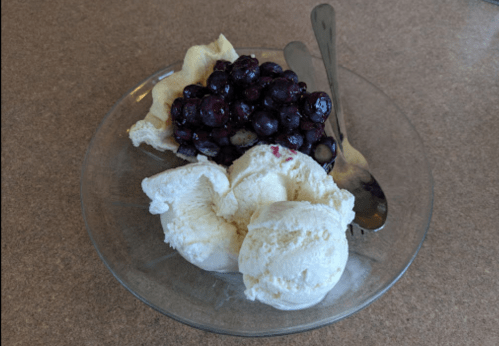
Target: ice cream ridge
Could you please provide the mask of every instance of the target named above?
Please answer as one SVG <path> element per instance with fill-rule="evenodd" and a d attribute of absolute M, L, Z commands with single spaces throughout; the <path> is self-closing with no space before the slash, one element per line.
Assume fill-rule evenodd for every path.
<path fill-rule="evenodd" d="M 236 69 L 237 55 L 223 35 L 210 45 L 192 47 L 187 53 L 182 70 L 163 79 L 153 88 L 153 104 L 145 119 L 138 122 L 129 130 L 133 145 L 148 144 L 159 150 L 171 150 L 191 163 L 145 178 L 142 182 L 142 189 L 151 200 L 149 209 L 151 214 L 159 215 L 166 242 L 188 261 L 204 270 L 223 272 L 242 272 L 246 298 L 256 300 L 282 310 L 294 310 L 306 308 L 319 303 L 340 279 L 348 260 L 348 245 L 345 232 L 349 223 L 354 219 L 354 196 L 347 191 L 337 187 L 327 169 L 334 160 L 334 140 L 325 136 L 321 110 L 329 114 L 321 96 L 300 92 L 300 99 L 306 98 L 320 110 L 309 108 L 311 114 L 299 116 L 310 123 L 300 130 L 303 121 L 283 131 L 287 139 L 278 134 L 262 136 L 259 132 L 259 124 L 267 133 L 272 124 L 255 121 L 258 111 L 252 110 L 250 124 L 233 131 L 215 123 L 217 116 L 207 122 L 217 125 L 214 129 L 225 129 L 232 134 L 226 143 L 217 142 L 219 149 L 205 144 L 186 142 L 176 134 L 179 127 L 178 99 L 183 96 L 182 115 L 190 98 L 186 97 L 186 86 L 196 82 L 202 87 L 211 77 L 213 70 L 225 60 L 226 66 L 233 65 L 231 73 Z M 295 106 L 292 99 L 280 103 L 280 110 L 266 111 L 271 114 L 283 113 L 283 108 Z M 229 142 L 236 153 L 232 156 L 223 152 Z M 273 76 L 273 80 L 266 90 L 279 83 L 285 78 Z M 292 124 L 292 111 L 285 110 L 283 118 Z M 289 139 L 293 133 L 304 138 L 297 142 Z M 315 137 L 304 135 L 311 129 L 320 135 Z M 199 132 L 208 125 L 191 125 Z M 230 116 L 240 115 L 237 108 Z M 273 138 L 270 144 L 261 138 Z M 283 129 L 282 118 L 277 127 Z M 308 109 L 301 102 L 300 110 Z M 287 75 L 281 70 L 277 76 Z M 226 93 L 222 99 L 230 99 Z M 209 97 L 205 95 L 202 102 Z"/>

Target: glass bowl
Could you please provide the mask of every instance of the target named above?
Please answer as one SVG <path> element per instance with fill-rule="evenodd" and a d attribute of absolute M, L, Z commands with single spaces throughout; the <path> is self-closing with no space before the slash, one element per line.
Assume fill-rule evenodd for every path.
<path fill-rule="evenodd" d="M 347 69 L 339 67 L 339 81 L 350 143 L 366 157 L 374 175 L 382 187 L 388 200 L 389 212 L 386 226 L 380 232 L 362 235 L 347 232 L 350 254 L 346 269 L 339 282 L 320 304 L 307 309 L 295 311 L 281 311 L 264 304 L 247 300 L 244 295 L 244 285 L 240 274 L 222 274 L 204 271 L 187 262 L 165 242 L 159 216 L 148 213 L 149 198 L 141 190 L 141 180 L 157 173 L 187 163 L 169 152 L 159 152 L 145 145 L 134 147 L 128 137 L 127 129 L 137 121 L 144 118 L 152 102 L 151 90 L 157 82 L 181 68 L 183 63 L 178 62 L 154 74 L 132 89 L 119 100 L 104 118 L 91 141 L 83 164 L 81 182 L 81 197 L 83 214 L 89 235 L 99 255 L 116 279 L 139 299 L 158 311 L 178 321 L 200 329 L 218 333 L 242 336 L 265 336 L 289 334 L 321 327 L 338 321 L 364 308 L 385 293 L 403 274 L 414 259 L 426 234 L 431 216 L 433 197 L 432 178 L 420 137 L 408 120 L 394 103 L 379 89 L 362 77 Z M 273 61 L 287 69 L 282 50 L 257 49 L 238 49 L 239 54 L 255 54 L 260 62 Z M 328 85 L 321 58 L 314 58 L 315 78 L 318 90 L 328 91 Z"/>

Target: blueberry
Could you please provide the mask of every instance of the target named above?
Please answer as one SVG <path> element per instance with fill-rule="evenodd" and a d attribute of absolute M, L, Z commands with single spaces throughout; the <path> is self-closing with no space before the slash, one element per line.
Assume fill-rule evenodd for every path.
<path fill-rule="evenodd" d="M 187 156 L 196 156 L 198 152 L 196 148 L 193 144 L 180 144 L 179 148 L 177 149 L 177 153 Z"/>
<path fill-rule="evenodd" d="M 322 92 L 314 92 L 307 96 L 304 100 L 302 108 L 304 114 L 310 118 L 314 122 L 320 123 L 324 123 L 331 111 L 332 107 L 332 103 L 330 97 L 326 93 Z"/>
<path fill-rule="evenodd" d="M 303 153 L 310 156 L 312 153 L 313 148 L 313 144 L 309 142 L 305 139 L 302 145 L 298 150 Z"/>
<path fill-rule="evenodd" d="M 271 112 L 265 111 L 259 111 L 254 114 L 252 122 L 253 127 L 256 133 L 260 136 L 269 136 L 277 132 L 279 123 L 277 119 L 273 115 Z"/>
<path fill-rule="evenodd" d="M 332 169 L 336 156 L 336 143 L 332 137 L 323 137 L 317 145 L 314 150 L 313 158 L 328 172 Z"/>
<path fill-rule="evenodd" d="M 297 106 L 293 104 L 289 105 L 285 105 L 280 108 L 279 113 L 280 124 L 285 128 L 288 129 L 294 129 L 299 128 L 301 115 Z"/>
<path fill-rule="evenodd" d="M 192 129 L 187 127 L 174 126 L 174 136 L 175 140 L 179 143 L 186 143 L 191 141 L 193 133 Z"/>
<path fill-rule="evenodd" d="M 183 109 L 182 115 L 184 120 L 185 120 L 185 124 L 200 125 L 201 121 L 200 116 L 200 108 L 201 100 L 197 98 L 192 98 L 188 99 L 185 99 L 185 103 Z"/>
<path fill-rule="evenodd" d="M 272 83 L 273 79 L 274 78 L 267 76 L 263 76 L 265 77 L 260 77 L 257 83 L 259 85 L 262 87 L 262 91 L 263 90 L 269 86 Z"/>
<path fill-rule="evenodd" d="M 234 94 L 234 87 L 230 81 L 229 74 L 223 71 L 214 71 L 208 78 L 207 83 L 207 87 L 210 92 L 217 95 L 221 95 L 224 99 L 231 100 Z"/>
<path fill-rule="evenodd" d="M 300 108 L 300 109 L 304 110 L 303 109 L 305 102 L 310 95 L 310 93 L 306 91 L 300 95 L 298 102 L 297 102 Z"/>
<path fill-rule="evenodd" d="M 200 113 L 203 124 L 213 127 L 220 127 L 227 123 L 229 119 L 229 107 L 222 96 L 216 95 L 207 95 L 202 99 L 200 109 Z"/>
<path fill-rule="evenodd" d="M 173 101 L 170 112 L 172 117 L 172 121 L 174 122 L 179 121 L 181 122 L 182 117 L 182 113 L 184 104 L 184 100 L 182 97 L 178 97 L 180 98 L 177 98 Z"/>
<path fill-rule="evenodd" d="M 276 139 L 276 143 L 282 146 L 295 150 L 299 148 L 303 145 L 304 141 L 303 137 L 300 133 L 296 132 L 292 132 L 294 133 L 287 134 L 283 134 L 279 135 Z"/>
<path fill-rule="evenodd" d="M 319 141 L 322 137 L 324 133 L 324 129 L 325 125 L 322 123 L 317 123 L 310 121 L 302 121 L 300 124 L 300 128 L 302 131 L 306 140 L 311 143 L 315 143 Z"/>
<path fill-rule="evenodd" d="M 213 70 L 216 71 L 221 71 L 230 72 L 231 68 L 232 70 L 232 65 L 229 61 L 223 60 L 217 60 L 214 66 Z"/>
<path fill-rule="evenodd" d="M 230 143 L 234 145 L 236 147 L 240 147 L 244 148 L 253 146 L 254 145 L 258 142 L 258 136 L 255 132 L 245 129 L 239 129 L 234 135 L 230 137 Z"/>
<path fill-rule="evenodd" d="M 197 98 L 201 98 L 205 95 L 209 93 L 208 89 L 207 88 L 200 85 L 195 84 L 191 84 L 186 86 L 183 91 L 183 97 L 186 99 Z"/>
<path fill-rule="evenodd" d="M 268 76 L 274 78 L 280 75 L 283 71 L 282 67 L 276 63 L 272 62 L 265 62 L 261 64 L 260 69 L 261 76 Z"/>
<path fill-rule="evenodd" d="M 252 84 L 257 81 L 260 76 L 260 70 L 257 58 L 252 58 L 248 56 L 241 55 L 233 64 L 232 70 L 230 74 L 232 80 L 236 85 L 241 86 L 248 86 Z"/>
<path fill-rule="evenodd" d="M 235 89 L 234 85 L 231 83 L 227 83 L 223 88 L 220 93 L 220 97 L 221 95 L 227 102 L 231 102 L 233 100 L 235 92 L 236 92 Z"/>
<path fill-rule="evenodd" d="M 204 130 L 198 130 L 193 133 L 193 140 L 195 148 L 200 152 L 205 155 L 210 157 L 214 157 L 218 155 L 220 148 L 215 142 L 211 140 L 208 132 Z"/>
<path fill-rule="evenodd" d="M 283 71 L 281 66 L 273 62 L 266 62 L 260 65 L 257 59 L 242 55 L 233 63 L 226 60 L 219 60 L 214 64 L 213 71 L 208 78 L 206 86 L 192 84 L 184 87 L 183 96 L 174 100 L 170 111 L 174 129 L 173 137 L 180 145 L 177 153 L 194 157 L 198 152 L 210 157 L 217 163 L 228 166 L 244 152 L 255 145 L 276 143 L 288 148 L 300 151 L 311 156 L 327 170 L 331 169 L 336 156 L 336 144 L 332 138 L 324 136 L 324 123 L 332 109 L 332 104 L 328 95 L 322 92 L 308 93 L 306 83 L 299 82 L 297 74 L 290 70 Z"/>
<path fill-rule="evenodd" d="M 259 99 L 261 95 L 262 88 L 259 84 L 254 84 L 243 90 L 244 99 L 249 102 L 255 102 Z"/>
<path fill-rule="evenodd" d="M 261 107 L 266 110 L 271 111 L 276 111 L 278 110 L 280 105 L 275 101 L 274 100 L 270 95 L 265 95 L 267 96 L 264 96 L 261 102 Z"/>
<path fill-rule="evenodd" d="M 281 74 L 280 78 L 281 77 L 285 78 L 295 83 L 298 83 L 298 77 L 295 72 L 294 72 L 291 70 L 286 70 Z"/>
<path fill-rule="evenodd" d="M 300 93 L 303 94 L 307 91 L 307 84 L 304 82 L 299 82 L 298 85 L 300 88 Z"/>
<path fill-rule="evenodd" d="M 331 136 L 323 136 L 320 140 L 319 144 L 321 144 L 325 145 L 330 149 L 333 154 L 334 157 L 336 157 L 336 143 L 335 139 Z"/>
<path fill-rule="evenodd" d="M 231 128 L 227 124 L 225 125 L 226 126 L 213 128 L 210 135 L 214 142 L 215 141 L 218 145 L 223 146 L 228 145 L 230 144 Z"/>
<path fill-rule="evenodd" d="M 230 115 L 232 120 L 240 124 L 244 124 L 250 121 L 250 117 L 254 110 L 254 106 L 242 100 L 237 100 L 233 102 L 232 102 L 230 106 Z"/>
<path fill-rule="evenodd" d="M 323 144 L 318 144 L 316 148 L 315 147 L 314 156 L 315 160 L 320 163 L 320 164 L 330 162 L 333 158 L 334 160 L 334 155 L 333 153 L 327 145 Z"/>
<path fill-rule="evenodd" d="M 268 93 L 272 98 L 275 101 L 279 103 L 288 103 L 295 102 L 299 99 L 300 95 L 300 89 L 297 84 L 294 83 L 285 78 L 276 78 L 269 87 Z"/>
<path fill-rule="evenodd" d="M 233 162 L 233 161 L 240 157 L 241 154 L 232 146 L 223 146 L 220 150 L 218 154 L 214 159 L 216 163 L 221 164 L 219 165 L 230 166 Z"/>

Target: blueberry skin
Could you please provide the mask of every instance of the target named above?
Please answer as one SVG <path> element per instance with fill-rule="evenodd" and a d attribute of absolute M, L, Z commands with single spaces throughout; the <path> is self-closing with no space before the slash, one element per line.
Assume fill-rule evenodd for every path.
<path fill-rule="evenodd" d="M 184 99 L 185 101 L 183 108 L 182 116 L 185 123 L 186 124 L 190 124 L 196 126 L 201 124 L 200 113 L 200 108 L 201 100 L 197 98 L 192 98 L 188 99 Z"/>
<path fill-rule="evenodd" d="M 186 127 L 174 126 L 174 136 L 175 140 L 179 143 L 187 143 L 191 141 L 192 139 L 193 132 L 191 128 Z"/>
<path fill-rule="evenodd" d="M 202 122 L 207 126 L 214 127 L 220 127 L 227 123 L 230 117 L 229 107 L 222 96 L 218 95 L 207 95 L 202 99 L 200 107 L 200 113 Z"/>
<path fill-rule="evenodd" d="M 303 146 L 304 141 L 303 136 L 298 132 L 292 132 L 294 133 L 287 134 L 283 134 L 279 135 L 276 139 L 276 143 L 280 145 L 294 150 L 298 149 Z"/>
<path fill-rule="evenodd" d="M 264 110 L 271 111 L 276 111 L 279 109 L 280 105 L 280 104 L 275 101 L 274 100 L 270 95 L 265 95 L 267 96 L 264 96 L 261 102 L 261 106 Z"/>
<path fill-rule="evenodd" d="M 269 87 L 268 93 L 272 98 L 275 101 L 279 103 L 290 103 L 298 101 L 300 97 L 300 89 L 298 85 L 289 80 L 285 78 L 276 78 Z"/>
<path fill-rule="evenodd" d="M 183 97 L 178 97 L 180 98 L 176 98 L 172 104 L 170 112 L 172 119 L 173 122 L 178 122 L 181 124 L 182 122 L 186 123 L 185 122 L 182 117 L 183 108 L 185 103 Z"/>
<path fill-rule="evenodd" d="M 196 148 L 193 144 L 181 144 L 178 149 L 177 152 L 177 153 L 182 154 L 186 156 L 196 156 L 198 152 Z"/>
<path fill-rule="evenodd" d="M 257 84 L 261 86 L 263 91 L 265 89 L 272 83 L 273 79 L 274 78 L 267 76 L 263 76 L 262 78 L 261 76 L 257 82 Z"/>
<path fill-rule="evenodd" d="M 257 81 L 260 76 L 260 68 L 257 59 L 242 55 L 233 63 L 232 70 L 230 74 L 232 80 L 235 85 L 243 87 L 248 86 L 252 84 Z"/>
<path fill-rule="evenodd" d="M 193 133 L 193 140 L 195 148 L 200 152 L 206 156 L 213 157 L 217 156 L 220 151 L 220 146 L 211 140 L 210 136 L 208 132 L 204 130 L 198 130 Z"/>
<path fill-rule="evenodd" d="M 256 133 L 260 136 L 270 136 L 278 131 L 279 122 L 278 121 L 271 112 L 265 111 L 259 111 L 254 114 L 252 122 L 253 127 Z"/>
<path fill-rule="evenodd" d="M 301 116 L 299 109 L 296 105 L 293 104 L 289 105 L 285 105 L 280 108 L 279 112 L 279 116 L 280 124 L 285 128 L 289 130 L 295 129 L 300 126 L 300 122 Z"/>
<path fill-rule="evenodd" d="M 261 86 L 257 84 L 252 84 L 254 85 L 251 85 L 243 91 L 244 99 L 249 102 L 252 103 L 258 101 L 260 98 L 262 90 Z"/>
<path fill-rule="evenodd" d="M 213 70 L 216 71 L 221 71 L 230 72 L 232 68 L 232 63 L 226 60 L 217 60 L 214 66 Z"/>
<path fill-rule="evenodd" d="M 232 99 L 236 90 L 230 81 L 230 77 L 228 73 L 223 71 L 215 71 L 208 77 L 207 84 L 207 89 L 213 94 L 219 95 L 225 98 L 227 101 Z"/>
<path fill-rule="evenodd" d="M 201 98 L 205 95 L 209 93 L 208 89 L 207 88 L 200 85 L 195 84 L 191 84 L 186 86 L 183 91 L 183 97 L 186 99 L 197 98 Z"/>
<path fill-rule="evenodd" d="M 303 153 L 307 155 L 311 156 L 312 153 L 314 148 L 313 149 L 313 144 L 309 142 L 305 139 L 302 145 L 298 150 Z"/>
<path fill-rule="evenodd" d="M 270 77 L 274 78 L 279 76 L 283 71 L 282 67 L 276 63 L 272 62 L 265 62 L 260 65 L 260 70 L 261 76 Z"/>
<path fill-rule="evenodd" d="M 306 140 L 311 143 L 315 143 L 317 142 L 323 137 L 324 133 L 325 124 L 323 123 L 317 123 L 310 121 L 302 121 L 300 124 L 300 128 L 302 131 Z"/>
<path fill-rule="evenodd" d="M 281 77 L 285 78 L 293 82 L 294 83 L 298 83 L 298 77 L 295 72 L 294 72 L 291 70 L 285 70 L 281 75 Z"/>
<path fill-rule="evenodd" d="M 231 120 L 239 124 L 245 124 L 249 122 L 252 114 L 254 110 L 254 106 L 251 104 L 243 100 L 237 100 L 232 102 L 230 106 L 230 114 Z"/>
<path fill-rule="evenodd" d="M 227 126 L 227 124 L 225 125 L 226 126 L 213 128 L 210 135 L 213 141 L 217 143 L 217 144 L 221 146 L 225 146 L 230 144 L 230 140 L 231 132 L 230 126 Z"/>
<path fill-rule="evenodd" d="M 308 95 L 304 100 L 302 109 L 304 114 L 309 117 L 310 120 L 317 123 L 324 123 L 331 111 L 332 107 L 332 102 L 330 98 L 326 93 L 322 92 L 315 92 Z"/>

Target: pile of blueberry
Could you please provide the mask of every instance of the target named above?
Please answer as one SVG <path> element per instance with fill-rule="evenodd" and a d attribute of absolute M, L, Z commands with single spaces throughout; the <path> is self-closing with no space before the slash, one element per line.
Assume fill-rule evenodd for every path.
<path fill-rule="evenodd" d="M 183 97 L 178 98 L 172 103 L 171 113 L 174 126 L 174 137 L 180 146 L 177 153 L 193 157 L 199 153 L 212 158 L 217 163 L 228 166 L 250 148 L 259 144 L 278 144 L 291 149 L 297 150 L 311 156 L 329 172 L 333 166 L 336 155 L 336 145 L 334 139 L 325 135 L 324 124 L 331 111 L 332 101 L 325 92 L 307 92 L 307 85 L 303 82 L 299 82 L 296 74 L 290 70 L 283 71 L 282 67 L 272 62 L 259 63 L 257 59 L 250 56 L 241 56 L 233 63 L 219 59 L 205 86 L 195 84 L 186 86 L 183 91 Z"/>

